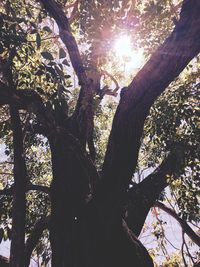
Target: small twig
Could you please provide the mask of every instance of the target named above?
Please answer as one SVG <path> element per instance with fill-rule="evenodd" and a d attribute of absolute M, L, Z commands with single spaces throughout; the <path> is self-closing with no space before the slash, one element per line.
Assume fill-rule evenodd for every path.
<path fill-rule="evenodd" d="M 187 267 L 187 263 L 185 259 L 184 252 L 184 247 L 185 243 L 184 236 L 184 231 L 182 231 L 182 240 L 181 251 L 183 262 L 185 267 Z"/>
<path fill-rule="evenodd" d="M 41 41 L 45 41 L 51 39 L 56 39 L 60 38 L 59 35 L 55 35 L 53 36 L 52 36 L 41 39 Z M 36 43 L 36 40 L 30 40 L 27 42 L 32 43 Z"/>
<path fill-rule="evenodd" d="M 190 238 L 194 243 L 200 247 L 200 238 L 187 223 L 187 222 L 182 219 L 177 215 L 175 211 L 174 211 L 170 208 L 166 206 L 162 203 L 158 201 L 156 203 L 155 201 L 155 206 L 159 207 L 160 208 L 166 212 L 174 218 L 179 223 L 183 230 Z"/>
<path fill-rule="evenodd" d="M 184 242 L 185 248 L 186 246 L 187 253 L 194 265 L 195 261 L 194 262 L 193 258 L 190 252 L 189 251 L 188 245 L 187 245 L 184 234 L 186 233 L 183 233 L 182 237 Z"/>
<path fill-rule="evenodd" d="M 71 9 L 73 6 L 73 9 L 70 16 L 69 21 L 70 24 L 74 21 L 78 14 L 78 7 L 79 1 L 77 0 L 72 4 L 71 5 Z"/>
<path fill-rule="evenodd" d="M 114 88 L 113 92 L 117 93 L 117 92 L 119 89 L 120 88 L 118 83 L 114 76 L 109 73 L 105 70 L 102 70 L 101 73 L 101 75 L 105 75 L 109 77 L 115 84 L 115 90 Z"/>

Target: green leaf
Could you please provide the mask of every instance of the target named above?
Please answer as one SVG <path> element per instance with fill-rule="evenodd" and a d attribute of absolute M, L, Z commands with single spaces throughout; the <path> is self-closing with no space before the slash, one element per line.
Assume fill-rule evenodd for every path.
<path fill-rule="evenodd" d="M 41 52 L 42 57 L 49 60 L 54 60 L 54 59 L 51 53 L 47 52 Z"/>
<path fill-rule="evenodd" d="M 32 30 L 31 30 L 30 34 L 34 34 L 38 32 L 36 31 L 38 30 L 34 29 Z"/>
<path fill-rule="evenodd" d="M 0 42 L 0 54 L 4 52 L 4 48 L 2 44 Z"/>
<path fill-rule="evenodd" d="M 60 60 L 61 58 L 65 58 L 66 57 L 66 53 L 63 48 L 60 48 L 59 52 L 59 56 Z"/>
<path fill-rule="evenodd" d="M 26 10 L 27 15 L 30 19 L 32 16 L 32 15 L 29 9 L 30 8 L 25 8 Z"/>
<path fill-rule="evenodd" d="M 4 235 L 4 231 L 1 227 L 0 232 L 0 243 L 1 243 Z"/>
<path fill-rule="evenodd" d="M 2 28 L 4 23 L 3 19 L 0 15 L 0 28 Z"/>
<path fill-rule="evenodd" d="M 37 49 L 39 49 L 41 45 L 41 38 L 39 33 L 37 33 L 36 37 Z"/>
<path fill-rule="evenodd" d="M 65 58 L 62 62 L 62 64 L 69 66 L 71 65 L 69 63 Z"/>
<path fill-rule="evenodd" d="M 55 69 L 57 73 L 59 76 L 64 78 L 64 73 L 63 72 L 59 67 L 55 66 Z"/>
<path fill-rule="evenodd" d="M 52 33 L 52 31 L 48 26 L 44 26 L 43 29 L 45 31 L 49 33 Z"/>
<path fill-rule="evenodd" d="M 38 18 L 38 22 L 39 24 L 42 23 L 42 15 L 43 14 L 39 13 Z"/>
<path fill-rule="evenodd" d="M 11 230 L 8 226 L 7 228 L 7 236 L 10 241 L 11 238 Z"/>
<path fill-rule="evenodd" d="M 35 75 L 40 76 L 44 74 L 44 71 L 40 70 L 38 70 L 35 74 Z"/>

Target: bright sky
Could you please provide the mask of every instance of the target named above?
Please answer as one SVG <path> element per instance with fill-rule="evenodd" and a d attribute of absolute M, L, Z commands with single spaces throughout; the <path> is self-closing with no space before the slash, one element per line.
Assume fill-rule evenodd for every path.
<path fill-rule="evenodd" d="M 131 38 L 127 35 L 122 35 L 116 41 L 114 45 L 114 51 L 116 55 L 124 66 L 126 71 L 129 72 L 132 70 L 141 68 L 144 63 L 144 52 L 142 48 L 135 50 L 137 49 L 133 49 L 131 42 Z"/>

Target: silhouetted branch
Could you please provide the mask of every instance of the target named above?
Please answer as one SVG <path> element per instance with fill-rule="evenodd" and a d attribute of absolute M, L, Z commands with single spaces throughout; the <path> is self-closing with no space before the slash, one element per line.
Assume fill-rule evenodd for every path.
<path fill-rule="evenodd" d="M 29 183 L 26 188 L 26 191 L 32 191 L 30 190 L 37 191 L 38 191 L 48 194 L 50 193 L 50 188 L 46 186 L 38 185 L 33 184 Z M 1 191 L 0 189 L 0 196 L 12 196 L 13 194 L 14 189 L 14 185 L 10 186 L 12 187 L 2 189 Z"/>
<path fill-rule="evenodd" d="M 200 247 L 200 236 L 196 234 L 193 230 L 188 224 L 188 223 L 177 215 L 176 212 L 162 203 L 158 201 L 156 201 L 155 204 L 156 207 L 158 207 L 170 215 L 179 223 L 182 228 L 182 229 L 190 238 L 194 243 Z"/>
<path fill-rule="evenodd" d="M 136 75 L 126 90 L 121 94 L 121 98 L 114 119 L 103 166 L 101 184 L 98 191 L 98 203 L 104 203 L 105 209 L 111 209 L 114 203 L 118 203 L 117 200 L 126 192 L 137 164 L 138 157 L 145 120 L 153 103 L 162 93 L 167 87 L 183 70 L 187 65 L 200 51 L 200 4 L 199 0 L 184 0 L 179 22 L 175 27 L 173 31 L 163 44 L 158 48 L 145 65 Z"/>
<path fill-rule="evenodd" d="M 37 222 L 34 227 L 31 233 L 26 242 L 25 247 L 25 267 L 29 267 L 31 255 L 38 242 L 42 235 L 43 231 L 49 227 L 50 216 L 47 217 L 42 219 Z"/>
<path fill-rule="evenodd" d="M 93 118 L 93 109 L 92 105 L 93 99 L 93 90 L 92 83 L 88 79 L 86 73 L 80 54 L 76 41 L 73 35 L 72 35 L 69 22 L 61 6 L 53 0 L 39 0 L 43 5 L 45 9 L 54 19 L 58 25 L 60 37 L 66 47 L 68 51 L 71 63 L 78 78 L 79 84 L 81 88 L 79 96 L 73 118 L 73 122 L 76 124 L 72 126 L 74 131 L 73 134 L 77 136 L 85 148 L 86 141 L 87 141 L 90 134 L 90 129 L 92 124 Z"/>

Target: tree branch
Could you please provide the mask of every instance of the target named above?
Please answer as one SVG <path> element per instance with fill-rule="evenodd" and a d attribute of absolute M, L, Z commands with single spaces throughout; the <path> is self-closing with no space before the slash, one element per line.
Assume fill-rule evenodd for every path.
<path fill-rule="evenodd" d="M 25 262 L 24 266 L 27 267 L 29 267 L 30 261 L 31 256 L 33 251 L 42 235 L 43 231 L 49 227 L 50 216 L 46 217 L 48 218 L 44 218 L 40 220 L 36 223 L 34 228 L 32 231 L 32 232 L 28 238 L 25 245 Z"/>
<path fill-rule="evenodd" d="M 12 196 L 13 195 L 13 191 L 14 187 L 12 186 L 9 188 L 5 188 L 1 190 L 0 191 L 0 196 Z"/>
<path fill-rule="evenodd" d="M 138 184 L 133 184 L 133 187 L 129 189 L 128 196 L 128 203 L 126 215 L 126 221 L 130 229 L 138 236 L 139 236 L 147 216 L 150 209 L 158 198 L 160 194 L 168 184 L 167 179 L 167 175 L 171 175 L 178 166 L 176 164 L 175 155 L 169 155 L 155 171 L 151 174 L 146 177 L 143 181 Z M 137 216 L 134 215 L 137 214 Z"/>
<path fill-rule="evenodd" d="M 87 79 L 85 70 L 83 65 L 82 62 L 78 47 L 74 37 L 71 32 L 70 26 L 67 18 L 65 14 L 60 5 L 57 4 L 56 1 L 52 0 L 40 0 L 44 7 L 47 12 L 53 17 L 57 24 L 58 25 L 60 37 L 63 42 L 65 45 L 68 51 L 72 65 L 78 78 L 79 82 L 82 86 L 83 84 L 87 85 Z"/>
<path fill-rule="evenodd" d="M 12 234 L 11 238 L 10 259 L 10 267 L 16 267 L 23 266 L 24 257 L 25 239 L 25 228 L 26 206 L 26 194 L 27 176 L 26 161 L 25 163 L 24 151 L 23 136 L 21 122 L 18 109 L 14 106 L 10 104 L 10 112 L 11 124 L 13 135 L 14 164 L 13 175 L 14 173 L 14 186 L 13 195 L 12 218 Z M 17 90 L 13 81 L 12 70 L 10 66 L 5 71 L 8 76 L 8 81 L 11 89 L 14 93 Z"/>
<path fill-rule="evenodd" d="M 190 238 L 194 243 L 200 247 L 200 236 L 196 234 L 193 230 L 188 224 L 187 222 L 182 219 L 177 215 L 175 211 L 165 205 L 159 201 L 156 201 L 154 205 L 154 206 L 158 207 L 170 215 L 179 223 L 182 228 L 182 229 Z"/>
<path fill-rule="evenodd" d="M 53 129 L 55 129 L 55 123 L 54 119 L 51 114 L 47 111 L 42 99 L 38 93 L 36 91 L 27 89 L 19 90 L 12 91 L 9 86 L 4 83 L 0 81 L 0 105 L 3 105 L 8 104 L 13 106 L 17 108 L 18 109 L 31 110 L 37 117 L 39 123 L 43 125 L 43 132 L 45 128 L 45 130 L 46 134 L 50 132 Z"/>
<path fill-rule="evenodd" d="M 137 162 L 141 139 L 145 120 L 153 103 L 167 87 L 181 72 L 187 65 L 200 51 L 200 2 L 197 0 L 185 0 L 183 3 L 180 19 L 170 36 L 164 42 L 151 57 L 144 67 L 140 70 L 127 89 L 121 91 L 121 98 L 114 118 L 104 163 L 103 167 L 101 183 L 97 193 L 100 203 L 105 203 L 105 207 L 110 208 L 107 203 L 114 204 L 124 194 L 129 184 L 135 169 Z"/>
<path fill-rule="evenodd" d="M 76 0 L 72 5 L 71 3 L 71 7 L 73 7 L 73 9 L 70 15 L 69 21 L 70 25 L 76 18 L 78 14 L 78 8 L 79 0 Z"/>
<path fill-rule="evenodd" d="M 50 194 L 50 188 L 48 186 L 38 185 L 36 185 L 31 183 L 27 186 L 27 190 L 30 191 L 31 190 L 38 191 L 48 194 Z"/>
<path fill-rule="evenodd" d="M 108 95 L 117 96 L 117 93 L 119 89 L 120 88 L 118 83 L 114 76 L 109 73 L 108 72 L 104 70 L 105 71 L 101 71 L 101 75 L 105 75 L 109 77 L 114 83 L 115 85 L 115 89 L 113 90 L 109 90 L 107 87 L 105 91 L 104 87 L 100 92 L 102 99 L 104 95 Z"/>
<path fill-rule="evenodd" d="M 50 188 L 46 186 L 31 184 L 33 183 L 29 183 L 26 188 L 26 191 L 34 190 L 35 191 L 40 191 L 47 194 L 50 194 Z M 0 191 L 0 196 L 12 196 L 14 191 L 14 185 L 10 186 L 12 187 L 7 188 L 7 187 L 1 190 Z"/>
<path fill-rule="evenodd" d="M 75 129 L 74 133 L 80 140 L 84 147 L 88 138 L 93 117 L 92 98 L 93 100 L 93 88 L 91 82 L 88 80 L 85 69 L 83 65 L 80 53 L 75 39 L 71 32 L 69 22 L 65 14 L 60 5 L 59 5 L 53 0 L 40 0 L 43 5 L 45 9 L 54 19 L 58 25 L 60 37 L 66 47 L 68 51 L 71 62 L 78 79 L 81 88 L 75 111 L 73 118 L 73 121 L 75 121 L 76 126 L 72 126 L 73 130 Z"/>

